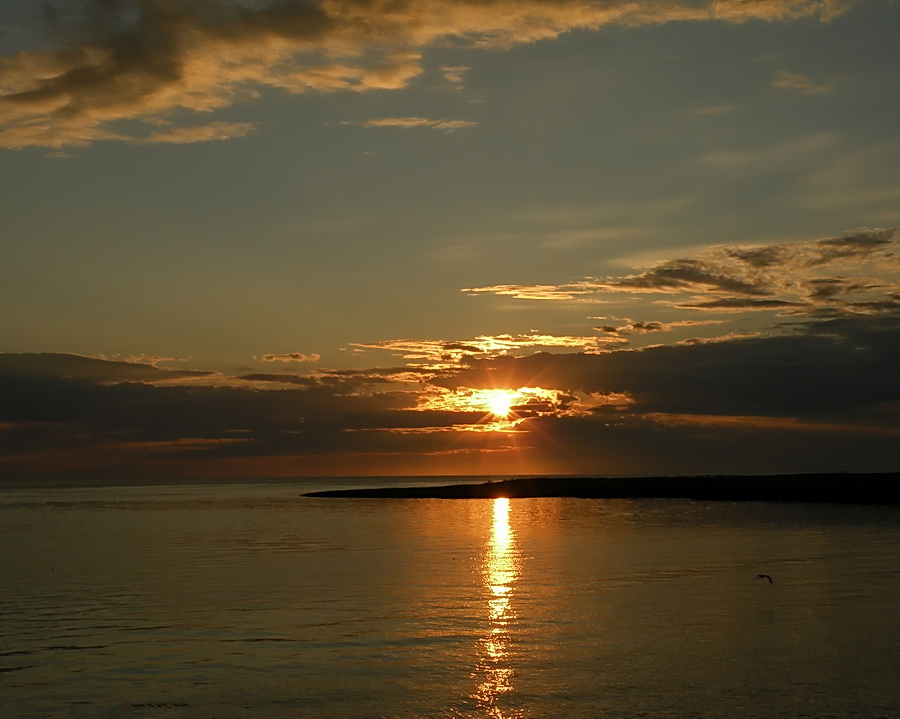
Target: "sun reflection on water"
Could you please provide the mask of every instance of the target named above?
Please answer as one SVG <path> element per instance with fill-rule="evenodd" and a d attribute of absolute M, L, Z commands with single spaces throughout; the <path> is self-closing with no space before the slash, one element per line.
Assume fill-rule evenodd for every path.
<path fill-rule="evenodd" d="M 479 640 L 477 649 L 478 661 L 474 676 L 478 683 L 472 697 L 487 716 L 499 719 L 519 719 L 524 716 L 521 712 L 504 710 L 500 705 L 500 699 L 514 691 L 513 680 L 515 673 L 510 643 L 512 626 L 516 617 L 512 604 L 514 585 L 519 575 L 519 556 L 509 518 L 509 498 L 498 498 L 493 500 L 493 513 L 490 538 L 487 544 L 482 569 L 482 579 L 487 598 L 487 632 Z"/>

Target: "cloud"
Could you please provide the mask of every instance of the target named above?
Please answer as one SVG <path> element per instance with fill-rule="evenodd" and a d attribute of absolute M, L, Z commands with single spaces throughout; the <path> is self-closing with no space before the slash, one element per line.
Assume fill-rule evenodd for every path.
<path fill-rule="evenodd" d="M 375 118 L 359 123 L 364 127 L 396 127 L 403 128 L 426 127 L 439 130 L 450 131 L 478 125 L 478 123 L 473 121 L 457 120 L 438 120 L 419 117 L 386 117 L 384 118 Z"/>
<path fill-rule="evenodd" d="M 884 212 L 887 207 L 896 206 L 900 193 L 897 184 L 896 169 L 900 162 L 900 142 L 894 140 L 852 149 L 834 156 L 829 161 L 819 157 L 809 172 L 797 186 L 791 205 L 807 212 L 832 211 L 839 208 L 871 213 Z"/>
<path fill-rule="evenodd" d="M 445 66 L 440 68 L 445 80 L 457 89 L 462 87 L 464 80 L 464 75 L 472 68 L 465 66 Z"/>
<path fill-rule="evenodd" d="M 723 320 L 682 320 L 669 322 L 651 321 L 641 321 L 627 320 L 626 324 L 617 326 L 613 325 L 606 325 L 594 328 L 605 333 L 623 336 L 645 334 L 659 332 L 667 332 L 684 327 L 693 327 L 714 324 L 721 324 Z"/>
<path fill-rule="evenodd" d="M 598 286 L 591 278 L 581 282 L 568 283 L 559 285 L 544 284 L 540 285 L 529 285 L 507 284 L 470 288 L 464 288 L 460 291 L 471 294 L 492 294 L 512 297 L 516 299 L 543 301 L 564 301 L 569 302 L 588 301 L 597 302 Z"/>
<path fill-rule="evenodd" d="M 161 143 L 174 144 L 185 144 L 199 142 L 218 141 L 246 136 L 256 128 L 255 123 L 218 122 L 214 122 L 204 125 L 182 127 L 154 132 L 137 142 L 149 144 Z"/>
<path fill-rule="evenodd" d="M 900 367 L 893 358 L 900 347 L 900 315 L 841 318 L 794 326 L 792 332 L 771 336 L 737 337 L 727 341 L 682 343 L 670 346 L 615 350 L 594 355 L 580 354 L 553 355 L 542 353 L 522 357 L 468 358 L 463 368 L 433 381 L 447 387 L 494 387 L 500 378 L 510 386 L 533 385 L 563 389 L 571 393 L 625 394 L 635 401 L 630 410 L 639 414 L 656 413 L 737 416 L 802 417 L 811 420 L 893 426 L 900 400 Z"/>
<path fill-rule="evenodd" d="M 140 141 L 141 135 L 128 134 L 119 127 L 124 120 L 153 123 L 195 113 L 210 113 L 249 99 L 261 90 L 276 88 L 290 93 L 389 90 L 404 88 L 423 71 L 422 50 L 441 43 L 485 47 L 504 47 L 550 39 L 574 30 L 594 30 L 611 25 L 638 26 L 680 21 L 744 22 L 751 20 L 780 21 L 812 17 L 827 21 L 854 5 L 854 0 L 771 0 L 750 3 L 739 0 L 681 0 L 658 2 L 567 0 L 490 0 L 478 3 L 461 0 L 266 0 L 255 3 L 171 0 L 167 2 L 84 0 L 69 4 L 50 3 L 48 40 L 59 49 L 23 51 L 0 60 L 0 148 L 85 146 L 100 141 Z M 181 141 L 210 139 L 205 132 L 187 133 L 173 136 Z M 443 71 L 451 78 L 462 75 L 458 68 Z"/>
<path fill-rule="evenodd" d="M 581 301 L 606 295 L 658 298 L 659 319 L 609 319 L 592 334 L 485 334 L 467 339 L 398 339 L 355 344 L 354 352 L 382 351 L 403 359 L 381 367 L 293 372 L 247 372 L 234 376 L 197 369 L 166 369 L 164 356 L 140 355 L 124 360 L 64 354 L 0 354 L 0 475 L 5 477 L 202 476 L 284 474 L 511 471 L 696 473 L 835 469 L 895 469 L 900 416 L 900 291 L 894 229 L 866 228 L 804 242 L 713 247 L 697 256 L 661 262 L 630 275 L 582 280 L 570 287 L 540 286 L 544 296 L 571 294 Z M 672 318 L 681 312 L 778 311 L 781 322 L 757 331 L 720 319 Z M 317 355 L 295 352 L 263 355 L 264 362 L 318 362 Z M 507 396 L 511 414 L 502 420 L 491 411 L 498 389 Z M 705 325 L 716 327 L 717 337 L 684 337 L 684 333 Z M 669 344 L 635 346 L 663 336 Z"/>
<path fill-rule="evenodd" d="M 88 381 L 102 384 L 127 381 L 136 382 L 154 382 L 186 377 L 200 377 L 207 378 L 213 376 L 214 372 L 202 370 L 163 369 L 157 366 L 159 362 L 172 361 L 172 358 L 154 356 L 148 357 L 143 355 L 129 358 L 123 361 L 61 353 L 26 353 L 16 354 L 0 354 L 0 375 L 27 377 L 60 377 Z"/>
<path fill-rule="evenodd" d="M 430 126 L 437 121 L 419 117 L 388 117 L 386 118 L 375 118 L 364 122 L 363 125 L 369 127 L 393 127 L 410 128 L 415 127 Z"/>
<path fill-rule="evenodd" d="M 170 477 L 173 465 L 189 473 L 220 459 L 243 460 L 257 467 L 279 457 L 291 457 L 300 465 L 311 457 L 332 457 L 331 472 L 337 458 L 366 455 L 369 459 L 394 455 L 435 456 L 450 450 L 476 453 L 503 449 L 503 437 L 466 438 L 471 432 L 452 432 L 448 429 L 478 425 L 484 413 L 471 409 L 428 410 L 420 405 L 421 390 L 409 391 L 389 381 L 354 376 L 310 378 L 275 375 L 251 376 L 227 386 L 218 386 L 211 372 L 208 385 L 179 386 L 164 382 L 168 371 L 122 362 L 95 360 L 86 364 L 78 357 L 61 355 L 0 355 L 0 393 L 5 398 L 0 409 L 0 476 L 70 476 L 81 473 L 93 477 L 127 472 L 146 473 L 148 466 Z M 282 385 L 263 392 L 260 385 L 277 381 Z"/>
<path fill-rule="evenodd" d="M 694 111 L 694 114 L 700 116 L 719 116 L 735 112 L 737 108 L 735 105 L 719 105 L 715 106 L 710 106 L 699 108 Z"/>
<path fill-rule="evenodd" d="M 751 429 L 799 431 L 807 431 L 837 433 L 864 433 L 881 434 L 891 437 L 900 437 L 900 430 L 888 427 L 870 427 L 834 422 L 817 422 L 788 417 L 707 415 L 695 414 L 686 415 L 659 413 L 650 413 L 644 416 L 651 421 L 667 426 L 718 427 L 729 427 L 739 429 Z"/>
<path fill-rule="evenodd" d="M 144 364 L 59 354 L 0 354 L 0 476 L 95 477 L 156 473 L 161 476 L 222 476 L 223 472 L 302 474 L 409 471 L 476 471 L 489 465 L 495 473 L 517 466 L 524 472 L 693 472 L 895 468 L 900 408 L 900 306 L 887 312 L 798 319 L 775 334 L 752 336 L 747 333 L 635 349 L 612 343 L 593 353 L 578 346 L 579 337 L 498 335 L 468 341 L 384 342 L 372 346 L 409 355 L 407 366 L 317 372 L 306 376 L 288 373 L 256 373 L 227 378 L 200 370 L 169 370 Z M 499 387 L 512 393 L 512 413 L 506 423 L 485 418 L 492 394 Z M 659 334 L 682 322 L 631 321 L 610 327 L 622 334 Z M 817 291 L 829 297 L 849 290 L 830 283 L 817 283 Z M 544 343 L 554 353 L 531 351 Z"/>
<path fill-rule="evenodd" d="M 281 362 L 285 363 L 294 362 L 302 363 L 311 362 L 318 362 L 321 358 L 319 354 L 308 354 L 295 352 L 290 353 L 272 354 L 264 354 L 261 359 L 266 362 Z"/>
<path fill-rule="evenodd" d="M 120 359 L 125 362 L 146 365 L 150 365 L 158 368 L 161 363 L 176 362 L 185 362 L 190 360 L 164 356 L 140 354 L 138 355 L 129 355 Z M 111 359 L 118 361 L 120 357 L 109 358 L 104 357 L 101 359 Z"/>
<path fill-rule="evenodd" d="M 782 69 L 777 71 L 775 77 L 770 84 L 774 88 L 796 91 L 805 94 L 824 94 L 833 92 L 836 86 L 833 82 L 829 84 L 815 84 L 809 77 L 787 70 Z"/>
<path fill-rule="evenodd" d="M 699 159 L 700 164 L 713 168 L 733 172 L 740 170 L 746 173 L 760 172 L 783 168 L 796 172 L 798 165 L 813 164 L 817 167 L 821 164 L 822 153 L 833 151 L 839 143 L 839 137 L 836 133 L 826 132 L 819 132 L 812 134 L 790 139 L 768 146 L 742 150 L 720 150 L 704 154 Z"/>
<path fill-rule="evenodd" d="M 759 278 L 740 277 L 710 261 L 686 258 L 668 261 L 644 273 L 623 278 L 609 284 L 608 288 L 620 291 L 630 291 L 635 290 L 647 292 L 715 291 L 741 295 L 762 295 L 769 294 L 770 290 L 762 284 Z"/>
<path fill-rule="evenodd" d="M 316 386 L 318 383 L 316 378 L 287 373 L 281 374 L 259 373 L 252 373 L 244 375 L 240 375 L 239 379 L 255 383 L 268 383 L 294 385 L 300 385 L 309 387 Z"/>
<path fill-rule="evenodd" d="M 541 334 L 505 335 L 480 336 L 473 339 L 460 341 L 403 339 L 387 340 L 369 343 L 353 343 L 353 347 L 365 349 L 387 350 L 401 357 L 413 366 L 437 369 L 456 366 L 467 357 L 474 356 L 492 357 L 551 348 L 576 348 L 586 352 L 596 352 L 609 345 L 623 342 L 620 338 L 591 336 L 565 336 Z"/>
<path fill-rule="evenodd" d="M 815 315 L 827 308 L 831 314 L 867 314 L 892 311 L 900 288 L 900 265 L 895 249 L 896 230 L 892 228 L 863 228 L 835 236 L 807 242 L 760 245 L 716 246 L 700 256 L 664 261 L 642 272 L 622 277 L 590 278 L 558 285 L 500 285 L 462 289 L 466 293 L 508 296 L 523 300 L 565 302 L 603 302 L 612 294 L 628 293 L 632 295 L 656 294 L 671 297 L 662 301 L 672 307 L 717 311 L 783 310 L 793 315 Z"/>
<path fill-rule="evenodd" d="M 336 372 L 324 370 L 308 375 L 299 375 L 285 372 L 277 373 L 263 373 L 255 372 L 238 376 L 238 380 L 256 385 L 257 388 L 275 384 L 325 389 L 339 395 L 369 392 L 388 385 L 399 390 L 409 380 L 398 375 L 383 376 L 376 373 L 354 370 L 343 372 Z M 240 387 L 242 383 L 236 383 L 231 386 Z"/>
<path fill-rule="evenodd" d="M 813 248 L 813 252 L 818 252 L 819 256 L 811 260 L 812 265 L 823 265 L 838 259 L 843 259 L 853 257 L 867 257 L 875 254 L 879 254 L 891 246 L 896 230 L 892 229 L 864 229 L 834 237 L 825 238 L 816 242 Z"/>
<path fill-rule="evenodd" d="M 723 297 L 710 300 L 697 300 L 678 303 L 674 305 L 679 308 L 705 310 L 732 311 L 771 310 L 794 309 L 801 311 L 809 307 L 806 303 L 789 301 L 777 299 L 764 299 Z"/>

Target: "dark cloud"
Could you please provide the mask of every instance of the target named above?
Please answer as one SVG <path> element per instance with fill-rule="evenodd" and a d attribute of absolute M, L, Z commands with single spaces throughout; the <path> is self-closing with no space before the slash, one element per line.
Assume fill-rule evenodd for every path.
<path fill-rule="evenodd" d="M 825 238 L 818 241 L 815 246 L 820 255 L 812 260 L 812 264 L 819 265 L 843 258 L 871 256 L 889 248 L 896 233 L 894 228 L 887 229 L 868 229 L 847 233 L 837 237 Z"/>
<path fill-rule="evenodd" d="M 394 383 L 391 378 L 375 375 L 371 375 L 349 372 L 345 375 L 332 376 L 326 375 L 299 375 L 288 373 L 253 373 L 240 375 L 237 379 L 253 383 L 265 383 L 293 385 L 311 388 L 319 388 L 326 387 L 339 394 L 346 394 L 358 392 L 376 385 L 385 385 Z"/>
<path fill-rule="evenodd" d="M 680 308 L 689 309 L 738 311 L 755 310 L 783 309 L 792 308 L 800 309 L 808 307 L 807 303 L 773 299 L 737 298 L 731 297 L 727 298 L 719 298 L 708 300 L 679 303 L 673 306 Z"/>
<path fill-rule="evenodd" d="M 97 472 L 117 457 L 117 469 L 128 457 L 132 465 L 151 459 L 189 458 L 193 461 L 227 457 L 259 458 L 345 453 L 406 451 L 412 454 L 444 451 L 448 446 L 478 448 L 500 441 L 474 437 L 474 432 L 450 432 L 451 428 L 476 425 L 482 417 L 477 411 L 417 411 L 417 394 L 392 388 L 385 378 L 334 377 L 308 378 L 292 375 L 245 375 L 241 385 L 161 384 L 160 378 L 169 379 L 167 371 L 141 365 L 134 370 L 130 364 L 64 355 L 0 355 L 0 474 L 34 474 L 46 470 L 63 475 L 75 471 L 70 464 L 90 456 L 89 470 Z M 283 389 L 258 389 L 274 382 L 295 386 Z M 365 391 L 378 384 L 385 391 Z M 221 383 L 221 376 L 208 376 Z"/>
<path fill-rule="evenodd" d="M 257 382 L 287 384 L 306 386 L 309 387 L 316 386 L 318 383 L 315 378 L 286 373 L 282 374 L 258 373 L 249 373 L 251 374 L 241 375 L 237 379 L 245 380 L 249 382 Z"/>
<path fill-rule="evenodd" d="M 751 296 L 772 294 L 772 290 L 758 282 L 750 281 L 724 272 L 709 263 L 694 259 L 680 259 L 667 262 L 647 272 L 625 278 L 609 283 L 609 288 L 621 288 L 666 291 L 716 291 Z"/>
<path fill-rule="evenodd" d="M 448 350 L 452 350 L 474 354 L 480 354 L 485 350 L 478 346 L 456 342 L 443 343 L 443 349 Z"/>
<path fill-rule="evenodd" d="M 746 263 L 754 267 L 761 268 L 776 265 L 784 261 L 788 253 L 785 247 L 777 245 L 772 246 L 741 248 L 742 247 L 731 248 L 725 248 L 724 253 L 728 256 Z"/>
<path fill-rule="evenodd" d="M 663 331 L 665 328 L 664 324 L 660 322 L 635 322 L 630 325 L 629 331 L 638 334 L 653 332 Z"/>
<path fill-rule="evenodd" d="M 601 352 L 463 358 L 461 364 L 425 375 L 396 368 L 305 376 L 286 373 L 255 373 L 227 381 L 219 375 L 178 373 L 149 366 L 66 355 L 0 355 L 0 473 L 8 477 L 34 475 L 61 477 L 129 472 L 215 473 L 239 466 L 250 475 L 283 459 L 298 475 L 311 471 L 342 473 L 368 459 L 372 472 L 387 466 L 426 466 L 438 473 L 451 456 L 458 471 L 487 456 L 528 459 L 561 472 L 665 471 L 670 472 L 811 470 L 827 460 L 849 469 L 890 468 L 900 429 L 900 312 L 893 315 L 859 315 L 797 321 L 781 334 Z M 508 426 L 486 427 L 486 409 L 477 410 L 471 401 L 492 388 L 546 388 L 519 392 Z"/>
<path fill-rule="evenodd" d="M 169 380 L 186 377 L 201 377 L 212 376 L 213 372 L 201 370 L 177 370 L 160 368 L 152 364 L 116 361 L 78 355 L 58 353 L 25 353 L 21 354 L 0 354 L 0 375 L 28 377 L 74 378 L 100 383 L 108 383 L 126 381 L 144 381 L 149 382 Z"/>
<path fill-rule="evenodd" d="M 323 376 L 346 377 L 353 377 L 363 381 L 385 381 L 393 378 L 399 381 L 405 381 L 399 378 L 425 379 L 434 375 L 434 370 L 419 367 L 397 366 L 393 367 L 379 367 L 360 369 L 320 369 L 317 373 Z"/>
<path fill-rule="evenodd" d="M 630 411 L 638 414 L 655 413 L 797 417 L 820 420 L 884 421 L 883 408 L 900 399 L 900 317 L 858 317 L 837 319 L 795 326 L 793 334 L 614 351 L 596 355 L 576 354 L 561 355 L 539 354 L 521 358 L 467 359 L 468 369 L 433 380 L 443 386 L 490 386 L 500 379 L 509 386 L 536 385 L 589 393 L 625 393 L 636 400 Z"/>
<path fill-rule="evenodd" d="M 608 416 L 546 418 L 540 421 L 540 432 L 535 432 L 547 456 L 560 458 L 564 473 L 640 475 L 745 474 L 782 472 L 895 471 L 897 467 L 896 447 L 900 434 L 883 429 L 796 422 L 774 422 L 767 418 L 696 417 L 648 416 L 630 414 L 612 418 Z"/>
<path fill-rule="evenodd" d="M 686 320 L 670 322 L 650 321 L 639 321 L 629 320 L 626 324 L 617 326 L 609 325 L 600 326 L 594 329 L 610 334 L 624 336 L 645 334 L 672 331 L 679 328 L 719 324 L 720 320 Z"/>
<path fill-rule="evenodd" d="M 857 292 L 881 289 L 882 285 L 872 282 L 864 283 L 851 281 L 841 278 L 821 278 L 810 280 L 807 284 L 809 291 L 808 295 L 811 300 L 819 302 L 833 299 L 841 295 L 846 295 Z"/>
<path fill-rule="evenodd" d="M 261 359 L 266 362 L 281 362 L 285 363 L 294 362 L 303 363 L 320 361 L 320 354 L 312 353 L 289 352 L 291 353 L 268 354 L 264 354 Z"/>

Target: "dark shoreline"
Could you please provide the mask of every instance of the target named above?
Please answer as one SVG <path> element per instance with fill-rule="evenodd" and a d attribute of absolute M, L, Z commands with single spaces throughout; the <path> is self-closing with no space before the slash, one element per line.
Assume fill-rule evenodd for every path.
<path fill-rule="evenodd" d="M 747 501 L 890 505 L 900 505 L 900 501 L 890 492 L 890 486 L 900 478 L 900 472 L 883 473 L 821 473 L 754 476 L 720 475 L 680 477 L 631 477 L 619 478 L 563 477 L 531 477 L 494 481 L 478 484 L 463 484 L 427 487 L 394 487 L 317 491 L 301 495 L 305 497 L 340 498 L 441 498 L 450 499 L 564 497 L 602 499 L 685 499 L 707 501 Z"/>

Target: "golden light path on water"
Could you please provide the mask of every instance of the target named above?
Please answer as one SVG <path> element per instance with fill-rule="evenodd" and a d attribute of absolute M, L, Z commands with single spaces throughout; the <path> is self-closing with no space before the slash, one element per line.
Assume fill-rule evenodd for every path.
<path fill-rule="evenodd" d="M 519 719 L 524 716 L 520 711 L 504 712 L 499 703 L 502 697 L 512 692 L 515 673 L 512 654 L 510 648 L 511 630 L 515 615 L 512 605 L 514 585 L 519 575 L 519 556 L 509 518 L 510 503 L 508 498 L 495 498 L 493 502 L 493 514 L 490 538 L 487 545 L 482 568 L 482 580 L 486 591 L 487 607 L 487 631 L 479 641 L 477 649 L 478 662 L 473 676 L 478 683 L 472 697 L 487 716 L 499 719 Z"/>

